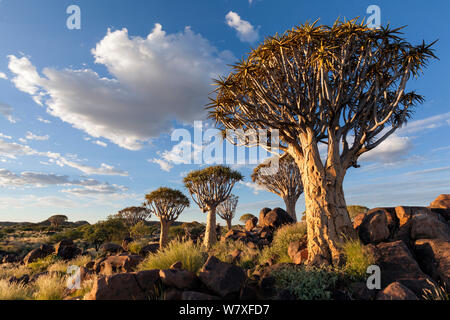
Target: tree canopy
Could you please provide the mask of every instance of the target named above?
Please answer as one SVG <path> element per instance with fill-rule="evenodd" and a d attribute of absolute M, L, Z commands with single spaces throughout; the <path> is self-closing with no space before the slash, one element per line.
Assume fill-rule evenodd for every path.
<path fill-rule="evenodd" d="M 156 190 L 150 193 L 145 196 L 146 203 L 150 209 L 150 211 L 163 220 L 168 221 L 173 221 L 177 219 L 180 214 L 184 209 L 190 205 L 189 200 L 181 191 L 165 187 L 161 187 Z"/>
<path fill-rule="evenodd" d="M 151 212 L 144 206 L 132 206 L 123 209 L 119 211 L 118 212 L 115 216 L 118 218 L 124 219 L 128 226 L 133 226 L 139 222 L 141 221 L 145 221 L 149 219 L 151 215 Z"/>

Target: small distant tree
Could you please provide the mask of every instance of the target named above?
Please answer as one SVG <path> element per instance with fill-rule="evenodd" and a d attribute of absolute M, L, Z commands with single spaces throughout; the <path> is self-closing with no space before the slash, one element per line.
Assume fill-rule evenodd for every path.
<path fill-rule="evenodd" d="M 216 209 L 219 216 L 220 217 L 226 221 L 228 230 L 232 230 L 232 220 L 234 217 L 239 197 L 232 194 L 230 194 L 230 196 L 224 201 L 218 205 Z"/>
<path fill-rule="evenodd" d="M 139 221 L 139 222 L 134 225 L 134 226 L 130 228 L 130 235 L 134 238 L 139 239 L 151 233 L 151 229 L 150 227 L 146 225 L 144 221 Z"/>
<path fill-rule="evenodd" d="M 184 209 L 190 205 L 189 200 L 182 192 L 172 189 L 164 187 L 161 187 L 145 196 L 146 200 L 146 204 L 150 209 L 150 211 L 159 217 L 161 225 L 160 238 L 160 248 L 163 248 L 168 243 L 169 227 L 179 216 Z"/>
<path fill-rule="evenodd" d="M 288 154 L 284 154 L 279 159 L 278 164 L 278 168 L 271 166 L 271 159 L 262 163 L 255 168 L 251 177 L 253 182 L 263 187 L 269 191 L 281 197 L 285 203 L 287 212 L 296 222 L 297 220 L 295 208 L 299 196 L 303 193 L 303 186 L 299 169 L 293 158 Z M 273 156 L 278 158 L 278 155 Z"/>
<path fill-rule="evenodd" d="M 255 215 L 249 213 L 245 213 L 247 214 L 242 215 L 239 220 L 244 223 L 245 223 L 249 220 L 256 217 Z"/>
<path fill-rule="evenodd" d="M 135 225 L 139 222 L 148 220 L 150 218 L 151 214 L 151 213 L 147 207 L 143 206 L 133 206 L 122 209 L 115 215 L 115 217 L 123 219 L 127 225 L 127 226 L 131 227 Z"/>
<path fill-rule="evenodd" d="M 184 179 L 185 186 L 189 191 L 194 201 L 205 214 L 207 211 L 207 223 L 204 241 L 206 248 L 210 248 L 217 241 L 216 226 L 216 209 L 219 204 L 228 198 L 235 183 L 243 179 L 242 175 L 238 172 L 227 167 L 228 166 L 213 166 L 200 170 L 190 172 Z"/>
<path fill-rule="evenodd" d="M 117 240 L 118 241 L 123 239 L 128 233 L 128 229 L 123 220 L 118 218 L 108 217 L 108 219 L 104 221 L 100 221 L 95 224 L 91 225 L 86 225 L 82 227 L 83 233 L 83 239 L 93 244 L 97 251 L 101 244 L 105 242 Z"/>
<path fill-rule="evenodd" d="M 65 215 L 53 215 L 47 219 L 51 224 L 53 226 L 57 227 L 59 226 L 68 220 L 68 217 Z"/>

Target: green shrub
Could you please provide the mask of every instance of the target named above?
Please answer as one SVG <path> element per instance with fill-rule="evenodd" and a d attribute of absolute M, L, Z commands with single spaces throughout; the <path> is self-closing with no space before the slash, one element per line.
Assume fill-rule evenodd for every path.
<path fill-rule="evenodd" d="M 150 235 L 151 229 L 148 225 L 146 225 L 144 221 L 139 221 L 139 222 L 134 225 L 134 226 L 130 228 L 130 235 L 134 238 L 140 239 L 141 238 L 147 235 Z"/>
<path fill-rule="evenodd" d="M 27 264 L 27 268 L 30 270 L 32 274 L 39 273 L 47 270 L 49 266 L 59 261 L 60 261 L 60 259 L 54 255 L 49 255 L 49 256 L 37 260 L 31 263 Z"/>
<path fill-rule="evenodd" d="M 174 262 L 181 261 L 184 269 L 189 271 L 196 272 L 200 269 L 207 259 L 207 254 L 203 251 L 201 246 L 195 244 L 191 241 L 182 242 L 175 240 L 173 240 L 163 249 L 155 253 L 149 254 L 145 260 L 138 266 L 138 270 L 163 269 L 168 269 Z"/>
<path fill-rule="evenodd" d="M 301 240 L 306 234 L 306 223 L 302 222 L 286 225 L 282 227 L 275 231 L 273 239 L 271 245 L 263 250 L 260 260 L 260 263 L 263 264 L 269 259 L 273 257 L 276 259 L 276 262 L 283 263 L 287 263 L 292 262 L 288 254 L 288 248 L 291 242 Z"/>
<path fill-rule="evenodd" d="M 328 269 L 302 266 L 287 265 L 277 270 L 274 270 L 271 275 L 274 277 L 276 289 L 286 289 L 298 299 L 301 300 L 330 300 L 332 295 L 331 291 L 339 278 L 338 274 Z"/>
<path fill-rule="evenodd" d="M 237 249 L 242 251 L 239 262 L 236 264 L 244 269 L 250 269 L 254 268 L 260 258 L 261 252 L 260 250 L 250 249 L 247 245 L 240 241 L 235 241 L 230 240 L 226 241 L 219 241 L 209 250 L 209 254 L 213 255 L 223 262 L 232 263 L 231 253 Z"/>
<path fill-rule="evenodd" d="M 365 249 L 363 244 L 357 239 L 353 239 L 345 242 L 343 246 L 344 256 L 345 254 L 346 263 L 344 268 L 344 272 L 349 276 L 354 279 L 361 280 L 365 279 L 367 275 L 366 273 L 368 266 L 375 264 L 375 257 L 369 252 Z"/>
<path fill-rule="evenodd" d="M 180 226 L 171 226 L 169 229 L 169 238 L 172 239 L 183 239 L 181 238 L 185 236 L 185 231 L 182 225 L 178 225 Z"/>
<path fill-rule="evenodd" d="M 255 217 L 253 214 L 248 213 L 243 215 L 242 215 L 239 220 L 240 221 L 244 223 L 248 222 L 246 221 Z"/>
<path fill-rule="evenodd" d="M 349 215 L 351 219 L 354 219 L 358 214 L 367 212 L 370 209 L 364 206 L 356 205 L 348 205 L 347 208 Z"/>
<path fill-rule="evenodd" d="M 134 241 L 130 243 L 129 243 L 127 247 L 128 247 L 128 251 L 134 254 L 139 254 L 139 253 L 143 247 L 147 244 L 147 241 Z"/>

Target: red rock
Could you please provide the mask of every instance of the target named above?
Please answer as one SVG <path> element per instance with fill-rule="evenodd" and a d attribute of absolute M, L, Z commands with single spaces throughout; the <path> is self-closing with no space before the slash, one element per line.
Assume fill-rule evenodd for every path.
<path fill-rule="evenodd" d="M 174 287 L 179 289 L 188 290 L 196 289 L 198 286 L 198 279 L 195 274 L 186 270 L 169 269 L 165 270 L 160 270 L 159 274 L 163 284 L 168 285 L 166 286 Z"/>
<path fill-rule="evenodd" d="M 450 209 L 450 194 L 441 194 L 432 202 L 430 204 L 430 208 L 443 209 Z"/>
<path fill-rule="evenodd" d="M 417 296 L 409 289 L 405 286 L 398 282 L 393 282 L 377 294 L 376 300 L 418 300 Z"/>

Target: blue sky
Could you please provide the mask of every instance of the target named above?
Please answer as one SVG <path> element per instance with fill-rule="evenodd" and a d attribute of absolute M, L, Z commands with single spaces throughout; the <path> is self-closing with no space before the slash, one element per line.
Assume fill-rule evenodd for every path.
<path fill-rule="evenodd" d="M 217 0 L 191 1 L 47 0 L 43 1 L 1 0 L 0 8 L 0 221 L 41 221 L 55 213 L 65 213 L 71 221 L 84 220 L 94 222 L 126 206 L 141 204 L 145 194 L 163 185 L 183 190 L 182 179 L 186 173 L 202 166 L 174 163 L 177 141 L 171 141 L 170 136 L 174 129 L 184 128 L 192 132 L 193 121 L 205 120 L 203 106 L 211 89 L 211 78 L 228 70 L 227 65 L 241 57 L 263 38 L 309 20 L 320 18 L 322 23 L 330 24 L 338 17 L 367 17 L 366 8 L 374 4 L 381 8 L 381 23 L 396 26 L 407 25 L 404 36 L 412 43 L 440 39 L 435 46 L 439 61 L 433 61 L 420 79 L 411 82 L 409 86 L 425 96 L 426 102 L 419 107 L 410 123 L 361 160 L 361 168 L 348 170 L 344 186 L 348 204 L 359 204 L 369 206 L 428 205 L 438 194 L 450 192 L 450 126 L 449 59 L 450 43 L 447 13 L 450 9 L 448 1 L 321 1 Z M 240 197 L 237 217 L 247 212 L 256 213 L 263 207 L 285 206 L 277 196 L 254 188 L 249 179 L 253 165 L 236 166 L 246 177 L 245 182 L 236 186 L 233 192 Z M 81 8 L 81 30 L 68 30 L 66 8 L 74 4 Z M 205 215 L 193 204 L 179 218 L 184 221 L 205 221 Z M 297 204 L 297 213 L 304 211 L 302 195 Z"/>

